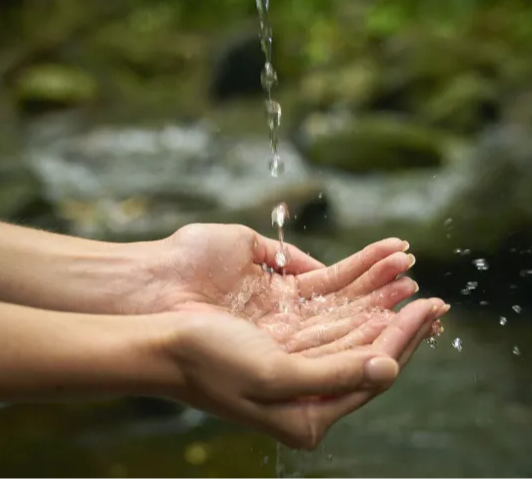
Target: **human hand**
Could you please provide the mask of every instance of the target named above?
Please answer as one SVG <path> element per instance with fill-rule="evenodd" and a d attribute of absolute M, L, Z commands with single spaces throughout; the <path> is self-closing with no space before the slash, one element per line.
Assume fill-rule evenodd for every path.
<path fill-rule="evenodd" d="M 409 278 L 394 279 L 413 265 L 414 257 L 403 252 L 409 247 L 406 242 L 393 238 L 374 243 L 358 253 L 328 268 L 291 245 L 286 245 L 291 261 L 282 273 L 267 271 L 263 266 L 275 269 L 275 255 L 279 246 L 278 242 L 264 237 L 244 226 L 195 224 L 183 228 L 166 240 L 159 242 L 151 254 L 150 281 L 123 303 L 120 310 L 129 313 L 147 313 L 180 310 L 185 304 L 200 310 L 215 308 L 244 318 L 265 329 L 291 352 L 307 347 L 311 341 L 316 346 L 345 335 L 343 344 L 355 346 L 373 341 L 394 316 L 391 309 L 417 291 L 417 284 Z"/>
<path fill-rule="evenodd" d="M 346 350 L 342 347 L 334 348 L 335 340 L 327 345 L 328 350 L 319 359 L 306 355 L 304 350 L 290 354 L 266 332 L 245 321 L 214 308 L 199 315 L 195 308 L 186 308 L 179 313 L 168 313 L 150 316 L 150 335 L 157 337 L 149 351 L 148 359 L 139 356 L 140 370 L 156 384 L 154 394 L 172 397 L 231 421 L 240 423 L 266 433 L 290 447 L 308 449 L 316 448 L 332 425 L 346 415 L 360 408 L 378 394 L 391 385 L 399 370 L 409 359 L 436 319 L 446 310 L 442 300 L 419 300 L 404 307 L 371 343 Z"/>

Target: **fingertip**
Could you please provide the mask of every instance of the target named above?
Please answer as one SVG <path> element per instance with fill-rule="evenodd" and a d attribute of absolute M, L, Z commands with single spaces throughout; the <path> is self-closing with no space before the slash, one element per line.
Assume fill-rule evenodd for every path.
<path fill-rule="evenodd" d="M 444 314 L 443 311 L 446 305 L 440 298 L 432 298 L 430 299 L 431 307 L 430 316 L 434 318 L 435 319 Z"/>
<path fill-rule="evenodd" d="M 399 364 L 392 358 L 382 356 L 384 357 L 375 357 L 366 362 L 364 368 L 364 374 L 366 379 L 372 383 L 379 384 L 386 384 L 394 380 L 398 374 L 399 370 Z"/>

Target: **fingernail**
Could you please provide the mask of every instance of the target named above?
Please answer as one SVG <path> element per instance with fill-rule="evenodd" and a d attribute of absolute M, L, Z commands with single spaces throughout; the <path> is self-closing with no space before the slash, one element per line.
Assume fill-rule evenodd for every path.
<path fill-rule="evenodd" d="M 408 251 L 408 250 L 410 247 L 410 245 L 408 241 L 403 241 L 403 247 L 402 251 L 404 252 Z"/>
<path fill-rule="evenodd" d="M 441 309 L 441 314 L 443 315 L 447 313 L 451 308 L 451 305 L 449 304 L 445 304 Z"/>
<path fill-rule="evenodd" d="M 398 375 L 398 366 L 397 362 L 390 358 L 384 357 L 377 357 L 370 360 L 365 363 L 364 371 L 366 379 L 371 382 L 380 383 L 384 383 L 392 381 Z"/>
<path fill-rule="evenodd" d="M 409 268 L 412 268 L 414 265 L 416 261 L 416 259 L 414 255 L 412 254 L 408 254 L 409 262 Z"/>
<path fill-rule="evenodd" d="M 414 293 L 417 293 L 419 291 L 419 287 L 418 283 L 414 281 L 415 287 Z"/>

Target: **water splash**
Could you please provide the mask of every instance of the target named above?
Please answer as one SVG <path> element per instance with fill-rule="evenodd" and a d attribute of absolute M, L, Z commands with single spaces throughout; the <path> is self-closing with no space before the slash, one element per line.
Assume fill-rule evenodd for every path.
<path fill-rule="evenodd" d="M 515 313 L 519 314 L 523 311 L 522 310 L 521 306 L 517 305 L 513 305 L 512 308 Z"/>
<path fill-rule="evenodd" d="M 461 352 L 463 347 L 462 344 L 462 340 L 458 337 L 453 340 L 452 345 L 457 351 Z"/>
<path fill-rule="evenodd" d="M 501 316 L 499 320 L 499 324 L 502 326 L 506 325 L 507 323 L 507 318 L 502 316 Z"/>
<path fill-rule="evenodd" d="M 436 338 L 432 337 L 431 337 L 427 339 L 427 343 L 431 349 L 436 349 L 438 345 L 438 342 Z"/>
<path fill-rule="evenodd" d="M 477 270 L 481 271 L 485 271 L 489 269 L 489 265 L 486 259 L 483 258 L 479 258 L 472 261 L 472 262 L 477 269 Z"/>
<path fill-rule="evenodd" d="M 514 346 L 513 351 L 512 351 L 514 355 L 519 356 L 521 355 L 521 352 L 518 346 Z"/>
<path fill-rule="evenodd" d="M 461 294 L 464 295 L 470 295 L 472 291 L 474 291 L 478 286 L 478 282 L 472 281 L 471 281 L 466 284 L 466 286 L 461 290 Z"/>

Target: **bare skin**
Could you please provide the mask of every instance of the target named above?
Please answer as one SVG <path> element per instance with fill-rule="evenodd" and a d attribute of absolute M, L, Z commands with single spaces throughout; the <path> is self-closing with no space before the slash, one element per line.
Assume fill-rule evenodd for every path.
<path fill-rule="evenodd" d="M 396 238 L 385 239 L 328 268 L 289 244 L 291 261 L 284 271 L 271 271 L 278 243 L 240 225 L 191 225 L 160 241 L 113 245 L 0 224 L 0 300 L 18 305 L 0 304 L 0 333 L 9 347 L 0 350 L 0 400 L 55 398 L 66 393 L 82 395 L 151 395 L 169 397 L 261 430 L 289 445 L 313 450 L 336 420 L 356 410 L 388 388 L 449 307 L 439 299 L 416 300 L 395 313 L 392 309 L 419 290 L 414 280 L 399 276 L 413 266 L 413 257 L 404 253 L 409 245 Z"/>
<path fill-rule="evenodd" d="M 148 307 L 151 311 L 168 311 L 185 308 L 189 311 L 202 312 L 225 312 L 247 320 L 267 331 L 290 353 L 303 352 L 308 355 L 322 355 L 332 350 L 345 349 L 371 344 L 393 320 L 396 314 L 392 309 L 418 291 L 418 285 L 409 277 L 395 278 L 410 269 L 415 262 L 414 256 L 406 254 L 409 244 L 397 238 L 389 238 L 370 245 L 362 251 L 328 268 L 293 246 L 287 245 L 291 261 L 282 271 L 268 271 L 276 268 L 275 255 L 279 246 L 278 242 L 262 236 L 247 227 L 236 225 L 189 225 L 165 241 L 159 250 L 159 261 L 153 264 L 151 278 L 142 292 L 134 293 L 140 308 Z M 442 306 L 442 314 L 448 310 L 448 306 Z M 335 346 L 324 347 L 331 342 Z"/>

